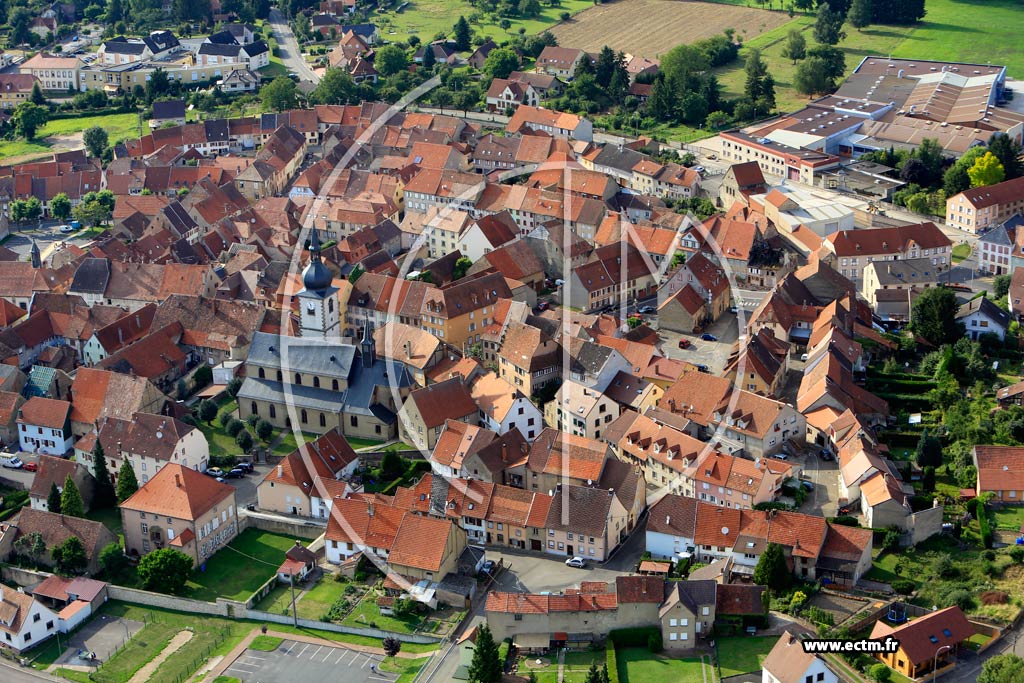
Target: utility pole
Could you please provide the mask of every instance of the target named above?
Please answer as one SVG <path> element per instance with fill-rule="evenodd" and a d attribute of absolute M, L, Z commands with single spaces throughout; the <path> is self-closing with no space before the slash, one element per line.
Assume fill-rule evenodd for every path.
<path fill-rule="evenodd" d="M 294 568 L 291 568 L 289 575 L 290 579 L 291 599 L 293 615 L 293 624 L 296 628 L 298 626 L 297 621 L 297 608 L 294 587 L 294 578 L 295 580 Z"/>

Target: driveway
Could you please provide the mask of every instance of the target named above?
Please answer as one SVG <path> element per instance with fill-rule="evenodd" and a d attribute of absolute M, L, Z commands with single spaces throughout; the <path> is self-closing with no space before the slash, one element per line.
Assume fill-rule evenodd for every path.
<path fill-rule="evenodd" d="M 288 70 L 298 75 L 300 79 L 299 88 L 306 92 L 311 91 L 319 82 L 320 78 L 304 60 L 301 49 L 284 15 L 278 9 L 271 9 L 269 18 L 275 38 L 278 42 L 280 58 Z"/>
<path fill-rule="evenodd" d="M 803 513 L 828 517 L 837 515 L 840 492 L 838 463 L 834 460 L 828 461 L 822 461 L 815 450 L 805 451 L 804 455 L 798 456 L 797 460 L 802 466 L 806 479 L 814 484 L 814 488 L 799 511 Z"/>

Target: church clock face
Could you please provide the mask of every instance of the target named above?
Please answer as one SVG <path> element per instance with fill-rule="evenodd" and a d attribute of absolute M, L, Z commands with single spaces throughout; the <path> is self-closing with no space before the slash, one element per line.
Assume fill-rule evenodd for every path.
<path fill-rule="evenodd" d="M 311 302 L 307 304 L 306 311 L 308 315 L 315 315 L 316 313 L 316 308 L 314 303 Z"/>

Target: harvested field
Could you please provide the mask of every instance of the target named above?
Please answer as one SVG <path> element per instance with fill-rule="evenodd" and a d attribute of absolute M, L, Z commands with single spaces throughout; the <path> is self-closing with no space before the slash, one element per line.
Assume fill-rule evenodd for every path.
<path fill-rule="evenodd" d="M 557 37 L 559 45 L 595 52 L 606 44 L 619 51 L 655 59 L 680 43 L 689 43 L 718 34 L 729 28 L 736 29 L 736 35 L 746 40 L 791 21 L 786 13 L 722 4 L 681 0 L 620 0 L 613 2 L 594 6 L 575 15 L 570 21 L 559 24 L 549 30 Z"/>

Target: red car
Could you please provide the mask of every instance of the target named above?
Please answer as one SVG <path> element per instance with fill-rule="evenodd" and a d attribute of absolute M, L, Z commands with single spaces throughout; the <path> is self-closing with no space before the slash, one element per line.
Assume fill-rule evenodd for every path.
<path fill-rule="evenodd" d="M 26 471 L 32 472 L 36 472 L 38 468 L 37 464 L 34 462 L 25 462 L 22 469 Z"/>
<path fill-rule="evenodd" d="M 691 346 L 691 342 L 685 338 L 681 338 L 678 343 L 678 347 L 681 349 L 686 349 Z"/>

